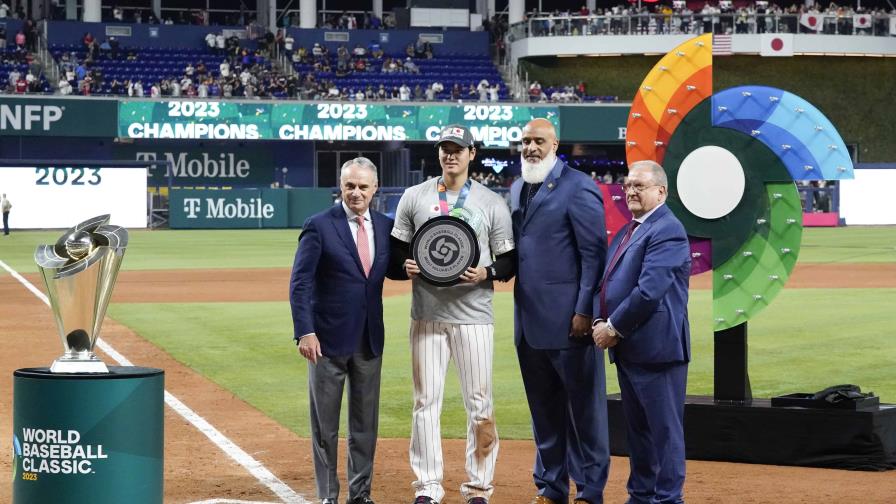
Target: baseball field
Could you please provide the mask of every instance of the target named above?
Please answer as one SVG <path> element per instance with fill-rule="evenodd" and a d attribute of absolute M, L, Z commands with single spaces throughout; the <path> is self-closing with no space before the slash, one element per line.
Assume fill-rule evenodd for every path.
<path fill-rule="evenodd" d="M 310 456 L 306 367 L 293 345 L 288 298 L 288 279 L 298 234 L 296 230 L 245 231 L 133 231 L 102 333 L 105 361 L 113 365 L 120 356 L 137 365 L 162 368 L 166 371 L 165 501 L 173 503 L 218 502 L 316 502 Z M 834 384 L 853 383 L 878 394 L 883 402 L 896 403 L 896 340 L 891 333 L 896 303 L 896 227 L 851 227 L 805 230 L 799 263 L 784 292 L 750 325 L 750 372 L 755 398 L 794 392 L 813 392 Z M 890 503 L 896 501 L 896 474 L 689 461 L 685 497 L 690 502 L 747 503 Z M 7 379 L 0 381 L 0 431 L 12 432 L 12 371 L 20 367 L 48 366 L 62 351 L 49 309 L 27 285 L 42 289 L 32 257 L 36 245 L 55 242 L 60 231 L 17 232 L 0 240 L 0 337 L 3 341 L 0 365 Z M 407 454 L 412 393 L 408 339 L 409 283 L 386 283 L 386 337 L 374 499 L 382 503 L 411 502 L 413 493 Z M 495 389 L 497 425 L 501 439 L 493 503 L 525 504 L 534 492 L 530 470 L 534 455 L 526 405 L 512 339 L 512 284 L 501 284 L 495 297 Z M 688 394 L 712 395 L 711 278 L 705 274 L 691 279 L 692 362 L 689 373 Z M 465 417 L 455 373 L 447 381 L 443 418 L 447 503 L 460 503 Z M 607 502 L 624 502 L 628 460 L 614 456 L 606 496 Z M 0 477 L 0 503 L 11 495 L 10 479 Z M 608 390 L 616 393 L 615 369 L 608 365 Z M 0 436 L 0 450 L 11 453 L 10 436 Z M 2 457 L 0 471 L 12 471 L 9 457 Z"/>

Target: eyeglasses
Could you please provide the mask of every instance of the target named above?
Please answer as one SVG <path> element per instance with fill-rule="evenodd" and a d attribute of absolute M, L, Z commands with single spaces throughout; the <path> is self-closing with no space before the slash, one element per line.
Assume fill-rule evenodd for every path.
<path fill-rule="evenodd" d="M 637 184 L 624 183 L 622 187 L 625 194 L 632 191 L 636 194 L 640 194 L 646 190 L 653 187 L 661 187 L 658 185 L 650 185 L 648 186 Z"/>

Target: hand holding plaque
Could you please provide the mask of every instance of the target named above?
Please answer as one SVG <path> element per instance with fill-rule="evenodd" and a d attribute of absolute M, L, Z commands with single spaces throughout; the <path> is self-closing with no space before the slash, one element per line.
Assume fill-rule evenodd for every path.
<path fill-rule="evenodd" d="M 127 229 L 108 224 L 110 215 L 102 215 L 83 222 L 70 229 L 53 245 L 40 245 L 35 252 L 35 260 L 45 284 L 52 311 L 66 352 L 52 364 L 50 371 L 56 373 L 108 373 L 108 368 L 93 352 L 128 241 Z"/>

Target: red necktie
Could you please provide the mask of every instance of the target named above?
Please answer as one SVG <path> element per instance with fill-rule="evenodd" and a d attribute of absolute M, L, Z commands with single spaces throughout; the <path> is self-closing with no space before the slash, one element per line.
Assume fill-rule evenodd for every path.
<path fill-rule="evenodd" d="M 368 276 L 371 268 L 371 261 L 368 237 L 364 222 L 364 218 L 359 215 L 356 219 L 358 226 L 357 239 L 356 241 L 358 254 L 366 277 Z"/>
<path fill-rule="evenodd" d="M 606 319 L 609 315 L 607 311 L 605 286 L 608 278 L 616 264 L 621 254 L 632 235 L 634 231 L 641 222 L 633 220 L 629 224 L 627 231 L 616 250 L 602 279 L 600 287 L 600 292 L 599 296 L 600 300 L 600 313 L 599 317 Z"/>

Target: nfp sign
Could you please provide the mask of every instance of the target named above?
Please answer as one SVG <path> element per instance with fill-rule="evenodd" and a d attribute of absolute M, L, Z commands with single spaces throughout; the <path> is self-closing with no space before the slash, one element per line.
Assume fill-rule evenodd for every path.
<path fill-rule="evenodd" d="M 523 125 L 535 118 L 546 118 L 559 127 L 559 108 L 552 106 L 470 104 L 466 105 L 387 105 L 356 103 L 281 103 L 190 101 L 153 102 L 148 101 L 123 101 L 119 110 L 119 136 L 128 138 L 230 140 L 256 140 L 260 139 L 346 141 L 434 141 L 443 126 L 454 123 L 467 125 L 478 142 L 488 145 L 505 145 L 521 140 Z"/>
<path fill-rule="evenodd" d="M 117 102 L 113 100 L 76 99 L 1 98 L 0 103 L 0 135 L 9 136 L 67 136 L 90 137 L 114 137 L 117 123 Z"/>
<path fill-rule="evenodd" d="M 170 228 L 284 228 L 288 226 L 288 211 L 287 192 L 280 190 L 255 190 L 242 189 L 238 190 L 172 190 L 169 195 Z"/>

